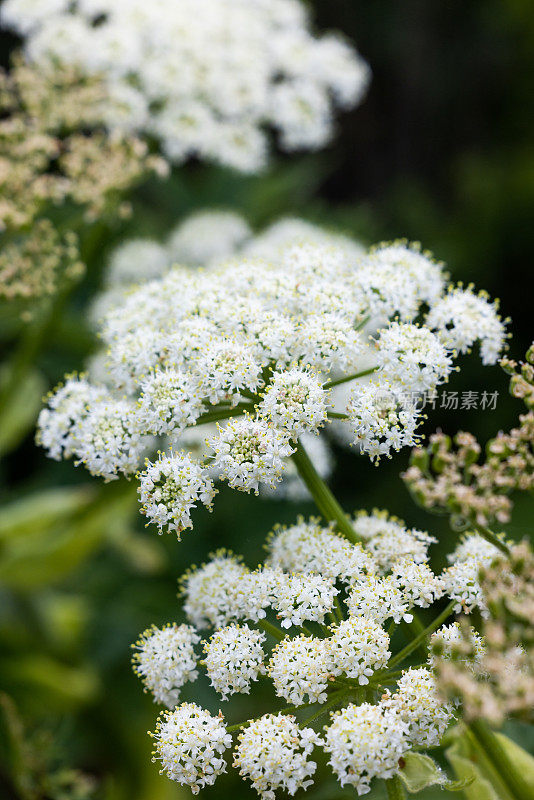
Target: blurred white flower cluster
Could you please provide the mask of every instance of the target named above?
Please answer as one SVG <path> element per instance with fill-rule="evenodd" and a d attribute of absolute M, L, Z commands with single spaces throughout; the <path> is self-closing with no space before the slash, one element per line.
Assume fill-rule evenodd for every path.
<path fill-rule="evenodd" d="M 319 149 L 333 136 L 333 108 L 351 109 L 361 101 L 369 80 L 369 67 L 340 35 L 331 33 L 317 38 L 311 30 L 305 4 L 298 0 L 150 0 L 76 0 L 5 0 L 2 9 L 2 21 L 24 36 L 27 57 L 36 64 L 53 62 L 76 66 L 88 74 L 104 74 L 110 93 L 108 123 L 111 128 L 144 133 L 160 141 L 164 155 L 178 163 L 192 156 L 213 161 L 247 172 L 255 172 L 265 164 L 268 148 L 267 127 L 277 130 L 281 147 L 286 150 Z"/>
<path fill-rule="evenodd" d="M 143 514 L 161 530 L 181 531 L 192 526 L 191 512 L 199 502 L 211 508 L 217 479 L 242 492 L 273 491 L 287 474 L 285 492 L 289 497 L 303 494 L 290 457 L 308 443 L 319 474 L 328 475 L 329 455 L 318 434 L 334 422 L 349 441 L 375 460 L 418 441 L 416 430 L 422 417 L 421 398 L 447 380 L 455 365 L 451 342 L 462 336 L 462 351 L 480 342 L 484 362 L 496 359 L 507 337 L 495 306 L 483 295 L 475 295 L 471 287 L 447 291 L 443 267 L 417 246 L 401 242 L 379 245 L 366 252 L 358 243 L 296 220 L 283 220 L 254 238 L 239 217 L 223 213 L 220 254 L 213 245 L 206 269 L 170 266 L 162 248 L 154 242 L 129 242 L 112 256 L 108 293 L 101 300 L 100 336 L 108 350 L 92 366 L 90 378 L 72 376 L 52 396 L 40 416 L 38 438 L 52 458 L 72 457 L 106 480 L 137 474 L 145 458 L 150 458 L 138 479 Z M 183 232 L 205 224 L 198 215 L 172 234 L 171 241 L 189 239 Z M 463 329 L 463 310 L 470 324 Z"/>
<path fill-rule="evenodd" d="M 453 717 L 455 702 L 442 701 L 433 672 L 435 656 L 407 668 L 404 659 L 414 659 L 416 647 L 396 653 L 391 638 L 396 622 L 410 622 L 415 609 L 429 607 L 446 595 L 454 600 L 430 628 L 432 649 L 439 640 L 444 659 L 460 635 L 456 623 L 440 627 L 456 600 L 468 611 L 472 606 L 472 576 L 449 591 L 448 570 L 436 576 L 428 565 L 428 545 L 434 540 L 424 532 L 408 529 L 401 521 L 376 510 L 371 515 L 361 511 L 353 518 L 354 531 L 366 530 L 364 544 L 352 544 L 314 519 L 274 530 L 268 541 L 268 559 L 253 571 L 228 551 L 218 551 L 207 563 L 186 573 L 180 580 L 188 624 L 148 628 L 135 645 L 134 668 L 155 701 L 167 706 L 154 732 L 155 755 L 165 775 L 191 787 L 194 793 L 227 769 L 222 752 L 231 746 L 231 733 L 239 730 L 233 764 L 263 799 L 271 800 L 278 788 L 293 792 L 312 785 L 316 764 L 310 757 L 315 748 L 324 748 L 337 780 L 364 795 L 374 777 L 389 778 L 400 772 L 403 758 L 410 750 L 437 746 Z M 269 680 L 276 696 L 291 707 L 228 727 L 221 712 L 216 718 L 194 703 L 177 704 L 182 685 L 197 678 L 197 667 L 204 668 L 213 688 L 224 702 L 237 694 L 250 694 L 253 682 Z M 492 547 L 471 533 L 450 557 L 451 562 L 479 564 L 480 553 Z M 204 629 L 215 629 L 203 642 L 204 658 L 194 651 Z M 477 659 L 483 658 L 484 644 L 473 630 Z M 312 705 L 317 710 L 297 722 L 294 715 L 306 711 Z"/>

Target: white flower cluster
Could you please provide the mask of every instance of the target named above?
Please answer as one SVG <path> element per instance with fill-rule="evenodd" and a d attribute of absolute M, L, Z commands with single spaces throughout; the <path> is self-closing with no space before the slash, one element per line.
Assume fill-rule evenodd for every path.
<path fill-rule="evenodd" d="M 211 478 L 206 471 L 186 453 L 172 454 L 168 456 L 161 454 L 154 463 L 148 462 L 147 467 L 140 477 L 139 494 L 141 505 L 141 512 L 161 529 L 174 530 L 179 535 L 184 529 L 192 527 L 190 512 L 200 500 L 210 511 L 215 491 Z"/>
<path fill-rule="evenodd" d="M 353 522 L 353 526 L 356 532 L 365 542 L 365 547 L 374 557 L 383 571 L 389 571 L 396 562 L 405 557 L 412 559 L 417 565 L 428 561 L 428 549 L 430 544 L 438 542 L 426 532 L 407 528 L 401 520 L 391 516 L 385 511 L 375 510 L 370 514 L 363 511 L 358 513 Z"/>
<path fill-rule="evenodd" d="M 202 787 L 213 785 L 217 777 L 226 771 L 226 764 L 223 754 L 231 744 L 233 738 L 227 732 L 221 716 L 215 717 L 194 703 L 184 703 L 171 711 L 162 712 L 157 721 L 155 731 L 152 735 L 154 742 L 153 760 L 161 762 L 161 772 L 182 785 L 188 785 L 194 794 L 198 794 Z"/>
<path fill-rule="evenodd" d="M 264 670 L 263 663 L 265 655 L 262 646 L 266 636 L 261 632 L 255 630 L 246 625 L 230 625 L 215 632 L 211 638 L 204 645 L 206 670 L 213 687 L 221 696 L 224 701 L 230 693 L 249 693 L 251 681 L 255 681 Z"/>
<path fill-rule="evenodd" d="M 407 739 L 408 727 L 399 714 L 386 708 L 380 704 L 363 703 L 358 706 L 351 703 L 335 714 L 331 725 L 326 728 L 324 749 L 330 756 L 329 763 L 342 786 L 349 785 L 354 786 L 359 796 L 370 791 L 370 782 L 374 777 L 391 778 L 398 770 L 399 759 L 409 748 L 409 743 Z"/>
<path fill-rule="evenodd" d="M 477 533 L 465 535 L 455 551 L 447 557 L 451 565 L 443 573 L 442 578 L 445 591 L 450 598 L 457 601 L 456 611 L 469 614 L 474 608 L 478 608 L 483 617 L 489 616 L 479 581 L 479 571 L 484 566 L 489 566 L 494 559 L 499 556 L 500 552 L 497 547 L 487 541 Z"/>
<path fill-rule="evenodd" d="M 283 789 L 292 797 L 299 788 L 305 789 L 312 785 L 311 777 L 316 771 L 317 764 L 308 758 L 315 746 L 320 743 L 320 737 L 310 728 L 299 726 L 293 717 L 281 714 L 267 714 L 254 721 L 239 735 L 239 742 L 235 749 L 233 766 L 237 768 L 242 776 L 250 779 L 252 786 L 263 800 L 275 800 L 275 790 Z"/>
<path fill-rule="evenodd" d="M 171 708 L 177 705 L 181 687 L 187 682 L 196 680 L 198 673 L 196 669 L 197 661 L 194 646 L 200 642 L 200 638 L 191 626 L 170 624 L 160 629 L 153 625 L 142 634 L 134 646 L 137 651 L 132 658 L 134 670 L 144 683 L 146 689 L 153 693 L 155 701 Z"/>
<path fill-rule="evenodd" d="M 414 244 L 383 245 L 362 256 L 324 237 L 323 243 L 293 245 L 269 260 L 239 256 L 203 271 L 177 267 L 126 292 L 107 312 L 100 332 L 107 349 L 107 372 L 101 384 L 71 383 L 52 396 L 39 421 L 39 439 L 53 457 L 72 455 L 94 473 L 109 478 L 137 473 L 150 444 L 163 451 L 141 474 L 141 498 L 148 521 L 177 532 L 191 525 L 190 510 L 199 501 L 209 506 L 213 495 L 212 480 L 226 480 L 231 487 L 247 492 L 273 489 L 280 483 L 300 438 L 321 432 L 333 418 L 352 432 L 352 442 L 374 459 L 415 443 L 422 414 L 415 397 L 445 381 L 453 368 L 452 352 L 429 326 L 424 314 L 427 305 L 442 302 L 445 280 L 442 268 Z M 490 302 L 485 302 L 481 320 L 492 318 L 504 337 L 504 328 Z M 336 408 L 336 390 L 340 382 L 351 390 L 346 405 Z M 463 289 L 446 296 L 462 305 Z M 207 437 L 203 424 L 220 423 Z M 154 474 L 158 475 L 154 498 Z"/>
<path fill-rule="evenodd" d="M 261 678 L 271 683 L 273 694 L 295 707 L 317 704 L 326 716 L 328 705 L 338 707 L 320 734 L 281 711 L 233 726 L 241 730 L 234 748 L 234 765 L 262 798 L 272 798 L 279 788 L 291 794 L 310 785 L 317 765 L 311 758 L 314 747 L 323 748 L 341 785 L 353 785 L 360 795 L 369 791 L 372 778 L 388 778 L 399 772 L 399 759 L 412 749 L 437 746 L 453 717 L 454 705 L 441 700 L 433 673 L 435 643 L 442 642 L 444 653 L 451 651 L 460 635 L 457 623 L 440 628 L 431 639 L 427 664 L 396 672 L 399 661 L 391 647 L 388 620 L 411 622 L 413 606 L 429 607 L 446 592 L 443 577 L 434 575 L 427 563 L 431 537 L 421 531 L 410 531 L 397 519 L 379 511 L 354 515 L 354 527 L 365 533 L 362 544 L 352 544 L 314 519 L 276 530 L 269 536 L 267 562 L 251 571 L 238 557 L 221 550 L 206 564 L 191 570 L 182 578 L 183 607 L 190 624 L 149 630 L 141 638 L 134 661 L 136 671 L 159 702 L 177 701 L 180 687 L 203 666 L 215 690 L 225 702 L 237 694 L 249 694 L 253 683 Z M 160 720 L 156 734 L 156 753 L 167 776 L 197 789 L 212 782 L 225 766 L 221 754 L 231 741 L 221 717 L 213 717 L 196 706 L 184 704 Z M 487 546 L 471 535 L 455 551 L 454 558 L 485 557 Z M 204 642 L 204 660 L 197 660 L 193 647 L 201 638 L 196 630 L 215 629 Z M 383 549 L 373 540 L 385 538 Z"/>
<path fill-rule="evenodd" d="M 353 48 L 337 34 L 313 36 L 304 3 L 299 0 L 157 0 L 147 4 L 141 0 L 49 0 L 29 3 L 25 0 L 6 0 L 2 9 L 2 21 L 26 37 L 25 47 L 28 58 L 36 64 L 55 62 L 76 66 L 88 74 L 103 74 L 109 87 L 109 128 L 138 131 L 160 140 L 164 154 L 177 163 L 191 156 L 215 161 L 246 172 L 255 172 L 263 166 L 268 150 L 267 126 L 278 131 L 282 148 L 288 150 L 321 148 L 333 135 L 333 108 L 351 109 L 361 101 L 369 81 L 369 69 Z"/>
<path fill-rule="evenodd" d="M 411 744 L 418 747 L 434 747 L 438 745 L 451 720 L 454 710 L 451 703 L 443 703 L 439 695 L 435 677 L 427 668 L 419 668 L 407 670 L 397 682 L 397 691 L 392 695 L 388 695 L 382 702 L 390 708 L 395 709 L 408 726 L 408 736 Z"/>

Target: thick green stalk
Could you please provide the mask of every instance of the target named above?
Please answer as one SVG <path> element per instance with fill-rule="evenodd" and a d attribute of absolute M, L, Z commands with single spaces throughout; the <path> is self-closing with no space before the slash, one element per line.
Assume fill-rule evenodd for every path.
<path fill-rule="evenodd" d="M 252 408 L 252 404 L 239 404 L 232 408 L 225 408 L 207 412 L 198 418 L 196 422 L 197 426 L 227 419 L 231 417 L 240 416 Z"/>
<path fill-rule="evenodd" d="M 274 638 L 278 641 L 282 641 L 285 637 L 286 634 L 274 625 L 268 621 L 264 619 L 256 621 L 256 625 L 266 633 L 270 634 Z"/>
<path fill-rule="evenodd" d="M 321 706 L 321 708 L 309 717 L 302 721 L 301 725 L 306 725 L 314 721 L 330 711 L 334 707 L 350 692 L 350 687 L 345 687 L 333 693 L 328 701 Z"/>
<path fill-rule="evenodd" d="M 367 369 L 360 372 L 344 376 L 340 378 L 325 383 L 323 388 L 327 390 L 334 387 L 339 385 L 371 374 L 376 371 L 377 367 L 373 367 L 368 369 Z"/>
<path fill-rule="evenodd" d="M 334 521 L 339 532 L 354 544 L 362 540 L 356 533 L 347 516 L 330 490 L 318 474 L 302 444 L 297 442 L 296 449 L 292 457 L 300 476 L 306 485 L 325 521 Z"/>
<path fill-rule="evenodd" d="M 467 727 L 477 743 L 484 752 L 486 756 L 498 773 L 508 792 L 514 800 L 532 800 L 532 792 L 531 788 L 524 779 L 516 764 L 511 761 L 495 734 L 484 719 L 480 719 L 471 722 Z"/>
<path fill-rule="evenodd" d="M 506 555 L 510 557 L 510 549 L 495 533 L 485 526 L 475 522 L 474 525 L 475 528 L 480 535 Z"/>
<path fill-rule="evenodd" d="M 385 780 L 386 789 L 387 789 L 388 800 L 403 800 L 406 796 L 404 788 L 398 775 L 395 775 L 394 777 Z"/>
<path fill-rule="evenodd" d="M 440 627 L 453 612 L 456 601 L 452 600 L 438 617 L 390 660 L 387 667 L 390 668 L 401 662 L 406 658 L 423 642 L 434 632 Z"/>

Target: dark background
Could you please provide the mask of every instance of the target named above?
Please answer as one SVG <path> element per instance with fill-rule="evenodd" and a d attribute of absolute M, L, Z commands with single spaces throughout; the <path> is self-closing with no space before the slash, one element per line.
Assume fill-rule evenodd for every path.
<path fill-rule="evenodd" d="M 330 147 L 318 153 L 289 158 L 278 153 L 266 174 L 251 179 L 194 162 L 176 171 L 167 183 L 150 182 L 135 193 L 133 219 L 121 224 L 99 223 L 83 243 L 88 273 L 56 320 L 35 366 L 47 387 L 53 386 L 67 370 L 78 369 L 96 344 L 82 317 L 87 301 L 97 289 L 109 250 L 121 239 L 142 234 L 163 238 L 172 226 L 197 207 L 226 206 L 243 211 L 257 228 L 285 214 L 299 215 L 324 225 L 335 226 L 367 243 L 400 237 L 418 240 L 447 263 L 453 280 L 471 281 L 500 298 L 503 316 L 512 316 L 510 353 L 520 359 L 531 341 L 534 163 L 532 140 L 534 52 L 534 7 L 529 0 L 482 0 L 478 2 L 317 0 L 311 4 L 318 28 L 336 28 L 354 40 L 373 70 L 368 98 L 357 110 L 338 119 L 338 135 Z M 211 516 L 199 512 L 195 529 L 180 542 L 144 530 L 135 510 L 135 487 L 103 486 L 70 463 L 55 464 L 34 446 L 32 430 L 25 431 L 0 466 L 5 523 L 0 522 L 0 684 L 13 699 L 32 739 L 43 735 L 49 744 L 33 746 L 31 773 L 55 774 L 60 765 L 76 766 L 97 779 L 97 795 L 111 799 L 162 800 L 190 795 L 161 777 L 149 762 L 150 742 L 145 733 L 153 724 L 157 709 L 142 692 L 128 665 L 128 647 L 146 625 L 181 618 L 175 579 L 192 562 L 202 561 L 213 548 L 224 545 L 244 553 L 252 565 L 262 557 L 261 542 L 275 522 L 292 522 L 298 513 L 313 513 L 313 505 L 263 501 L 222 490 Z M 376 468 L 354 454 L 339 450 L 332 485 L 347 509 L 386 507 L 412 524 L 441 535 L 435 558 L 440 562 L 457 539 L 446 524 L 414 506 L 398 475 L 407 465 L 407 452 Z M 450 390 L 500 391 L 497 411 L 435 412 L 425 430 L 465 428 L 484 439 L 512 425 L 523 408 L 507 395 L 507 380 L 498 367 L 482 369 L 476 356 L 462 359 L 463 371 L 450 382 Z M 253 796 L 235 777 L 222 779 L 201 797 Z M 530 528 L 531 506 L 520 497 L 509 532 L 518 538 Z M 0 787 L 8 797 L 23 797 L 4 766 Z M 4 33 L 0 37 L 0 60 L 6 66 L 16 39 Z M 7 354 L 24 331 L 15 327 L 6 332 L 2 345 Z M 306 794 L 312 800 L 340 795 L 331 784 Z M 197 689 L 185 689 L 184 699 L 194 699 Z M 241 701 L 242 717 L 248 714 L 246 698 Z"/>

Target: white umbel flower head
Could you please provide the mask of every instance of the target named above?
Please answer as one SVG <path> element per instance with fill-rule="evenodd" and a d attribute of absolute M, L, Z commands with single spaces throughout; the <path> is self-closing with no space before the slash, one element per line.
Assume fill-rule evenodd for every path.
<path fill-rule="evenodd" d="M 41 410 L 37 423 L 36 442 L 46 449 L 49 457 L 58 460 L 72 456 L 74 450 L 76 429 L 79 423 L 89 412 L 90 407 L 100 400 L 105 398 L 106 392 L 103 388 L 91 385 L 84 377 L 74 375 L 67 377 L 65 384 L 61 385 L 49 395 L 47 407 Z"/>
<path fill-rule="evenodd" d="M 196 680 L 198 673 L 196 669 L 197 659 L 194 646 L 200 642 L 200 638 L 191 626 L 172 623 L 160 629 L 154 625 L 143 632 L 133 647 L 137 650 L 132 659 L 134 671 L 141 679 L 146 689 L 154 694 L 154 701 L 172 708 L 177 705 L 181 687 L 187 682 Z"/>
<path fill-rule="evenodd" d="M 480 352 L 483 364 L 488 365 L 496 363 L 502 352 L 506 341 L 506 332 L 505 325 L 498 314 L 496 303 L 492 303 L 485 291 L 475 294 L 471 285 L 465 290 L 461 285 L 451 289 L 447 295 L 436 302 L 431 309 L 426 320 L 426 325 L 437 331 L 446 346 L 461 353 L 468 352 L 476 342 L 480 342 Z"/>
<path fill-rule="evenodd" d="M 397 692 L 391 696 L 387 695 L 382 704 L 386 707 L 397 711 L 408 726 L 408 738 L 411 745 L 417 747 L 437 747 L 453 716 L 453 706 L 449 703 L 442 703 L 434 675 L 428 669 L 422 668 L 406 670 L 397 683 L 398 687 Z"/>
<path fill-rule="evenodd" d="M 166 268 L 170 267 L 170 260 L 164 247 L 152 239 L 142 239 L 136 238 L 127 241 L 115 249 L 111 255 L 105 277 L 105 283 L 108 288 L 128 287 L 133 284 L 144 282 L 160 277 Z"/>
<path fill-rule="evenodd" d="M 429 661 L 431 667 L 435 665 L 436 658 L 447 660 L 460 660 L 472 668 L 481 662 L 484 656 L 486 649 L 482 638 L 474 628 L 470 626 L 468 630 L 468 643 L 471 649 L 472 655 L 467 659 L 464 652 L 465 646 L 464 636 L 466 632 L 461 630 L 459 624 L 456 620 L 452 624 L 443 626 L 431 635 L 429 647 L 430 654 Z"/>
<path fill-rule="evenodd" d="M 382 578 L 371 575 L 361 577 L 353 582 L 352 587 L 347 599 L 347 606 L 351 615 L 365 617 L 379 624 L 390 618 L 397 624 L 402 621 L 411 622 L 413 617 L 409 612 L 411 600 L 401 589 L 391 574 Z"/>
<path fill-rule="evenodd" d="M 377 360 L 382 375 L 392 383 L 398 383 L 411 392 L 430 392 L 447 379 L 452 369 L 452 359 L 439 337 L 427 328 L 408 323 L 392 322 L 389 327 L 382 330 L 377 342 Z"/>
<path fill-rule="evenodd" d="M 249 575 L 249 570 L 242 564 L 238 558 L 222 550 L 214 554 L 210 561 L 198 568 L 185 573 L 181 580 L 181 589 L 184 600 L 184 610 L 188 618 L 197 629 L 204 629 L 209 626 L 220 627 L 227 625 L 229 621 L 235 618 L 235 601 L 231 592 L 231 587 L 236 587 L 243 577 Z"/>
<path fill-rule="evenodd" d="M 137 471 L 143 454 L 147 447 L 147 436 L 140 434 L 136 414 L 136 406 L 128 400 L 116 400 L 111 398 L 95 403 L 81 419 L 73 433 L 74 441 L 73 451 L 78 464 L 82 463 L 92 475 L 103 477 L 105 481 L 116 479 L 119 473 L 129 476 Z"/>
<path fill-rule="evenodd" d="M 164 529 L 175 531 L 178 535 L 187 528 L 192 528 L 191 511 L 200 502 L 210 509 L 216 491 L 207 471 L 187 453 L 160 453 L 155 462 L 147 461 L 146 468 L 139 476 L 139 486 L 138 491 L 141 504 L 141 511 L 149 521 L 157 525 L 161 534 Z"/>
<path fill-rule="evenodd" d="M 446 277 L 443 270 L 443 264 L 435 261 L 429 251 L 422 251 L 418 243 L 408 243 L 403 241 L 385 243 L 373 248 L 371 258 L 375 265 L 387 265 L 397 273 L 408 277 L 415 287 L 419 298 L 431 306 L 442 293 Z"/>
<path fill-rule="evenodd" d="M 370 383 L 353 389 L 350 396 L 347 411 L 354 438 L 352 443 L 358 446 L 361 452 L 368 453 L 372 459 L 378 461 L 381 456 L 390 456 L 392 450 L 397 451 L 404 447 L 417 444 L 417 437 L 415 431 L 420 421 L 420 413 L 412 396 L 398 386 L 385 383 Z"/>
<path fill-rule="evenodd" d="M 260 482 L 272 486 L 280 480 L 284 467 L 284 459 L 294 453 L 286 434 L 269 425 L 264 420 L 245 417 L 244 419 L 230 420 L 224 428 L 219 426 L 218 435 L 210 439 L 209 443 L 214 452 L 214 467 L 221 471 L 223 477 L 231 487 L 247 492 L 254 491 L 257 495 Z"/>
<path fill-rule="evenodd" d="M 438 541 L 425 532 L 415 529 L 407 529 L 403 523 L 394 517 L 390 517 L 386 512 L 376 510 L 369 514 L 364 511 L 358 512 L 353 521 L 353 526 L 357 534 L 365 540 L 365 549 L 372 554 L 384 572 L 388 572 L 397 560 L 408 557 L 416 563 L 425 563 L 428 559 L 428 549 L 430 544 Z"/>
<path fill-rule="evenodd" d="M 440 577 L 436 576 L 426 563 L 419 564 L 408 557 L 400 558 L 393 566 L 391 574 L 396 584 L 400 589 L 409 606 L 428 607 L 443 595 L 443 585 Z"/>
<path fill-rule="evenodd" d="M 240 775 L 250 780 L 253 787 L 263 800 L 275 800 L 275 791 L 283 789 L 292 797 L 299 788 L 306 789 L 313 784 L 312 778 L 318 765 L 308 758 L 313 750 L 321 741 L 319 736 L 310 728 L 300 727 L 292 716 L 280 714 L 267 714 L 251 722 L 239 735 L 239 741 L 234 751 L 234 767 L 239 770 Z"/>
<path fill-rule="evenodd" d="M 277 612 L 281 627 L 288 628 L 294 625 L 298 626 L 307 621 L 324 622 L 325 615 L 332 610 L 338 591 L 331 580 L 320 575 L 310 574 L 302 575 L 297 573 L 289 575 L 278 571 L 272 571 L 273 577 L 273 607 Z"/>
<path fill-rule="evenodd" d="M 206 671 L 213 687 L 221 696 L 224 701 L 231 695 L 237 693 L 249 694 L 251 682 L 257 680 L 259 674 L 264 672 L 263 661 L 265 656 L 262 645 L 265 640 L 265 636 L 262 632 L 252 629 L 247 625 L 237 625 L 233 624 L 216 631 L 204 645 Z"/>
<path fill-rule="evenodd" d="M 349 785 L 354 786 L 359 795 L 370 792 L 370 781 L 375 777 L 387 779 L 395 775 L 399 767 L 399 758 L 410 748 L 407 740 L 408 726 L 397 713 L 379 706 L 366 703 L 357 706 L 351 703 L 343 709 L 333 714 L 331 724 L 325 728 L 325 750 L 330 756 L 329 763 L 337 776 L 342 786 Z"/>
<path fill-rule="evenodd" d="M 376 564 L 371 555 L 364 550 L 360 544 L 352 544 L 346 539 L 329 528 L 324 528 L 313 517 L 309 522 L 300 517 L 297 524 L 286 528 L 276 528 L 269 540 L 269 553 L 268 564 L 285 570 L 306 573 L 315 572 L 334 581 L 338 580 L 350 584 L 359 577 L 376 572 Z"/>
<path fill-rule="evenodd" d="M 366 685 L 375 671 L 382 669 L 386 666 L 390 656 L 389 647 L 390 640 L 388 634 L 376 623 L 369 618 L 351 616 L 332 628 L 332 635 L 328 641 L 333 663 L 333 673 L 337 675 L 345 675 L 349 678 L 357 679 L 360 685 Z"/>
<path fill-rule="evenodd" d="M 151 433 L 159 435 L 182 431 L 187 426 L 194 425 L 202 410 L 202 400 L 198 392 L 196 384 L 188 374 L 175 369 L 157 370 L 141 382 L 138 417 L 140 423 L 144 429 Z"/>
<path fill-rule="evenodd" d="M 209 399 L 211 403 L 216 403 L 239 395 L 240 391 L 256 392 L 261 383 L 261 364 L 253 348 L 240 343 L 225 340 L 207 343 L 205 351 L 199 355 L 196 371 L 199 377 L 199 390 L 201 394 Z"/>
<path fill-rule="evenodd" d="M 228 210 L 204 210 L 190 215 L 171 232 L 167 242 L 167 247 L 172 261 L 181 264 L 192 267 L 203 267 L 231 256 L 239 250 L 252 235 L 252 231 L 244 218 L 236 212 Z"/>
<path fill-rule="evenodd" d="M 155 732 L 151 735 L 154 741 L 153 760 L 161 762 L 161 773 L 180 784 L 189 786 L 193 794 L 197 794 L 203 787 L 213 785 L 217 777 L 226 771 L 226 764 L 223 754 L 231 746 L 232 738 L 227 731 L 221 715 L 215 717 L 194 703 L 184 703 L 171 711 L 163 711 L 158 718 Z"/>
<path fill-rule="evenodd" d="M 327 393 L 323 388 L 322 383 L 317 376 L 302 368 L 294 367 L 284 372 L 278 372 L 274 374 L 271 382 L 264 395 L 260 408 L 260 414 L 288 432 L 294 439 L 304 432 L 316 432 L 325 422 L 327 418 Z"/>
<path fill-rule="evenodd" d="M 254 173 L 265 164 L 268 141 L 267 130 L 277 128 L 282 147 L 289 149 L 323 147 L 332 136 L 334 108 L 352 108 L 361 101 L 369 80 L 369 69 L 350 44 L 333 34 L 317 38 L 311 31 L 305 4 L 298 0 L 179 0 L 161 0 L 148 4 L 140 0 L 81 2 L 6 0 L 2 9 L 3 22 L 27 37 L 26 53 L 38 66 L 57 62 L 80 69 L 83 73 L 104 75 L 109 89 L 108 125 L 114 130 L 134 130 L 159 140 L 164 153 L 179 164 L 191 156 Z"/>
<path fill-rule="evenodd" d="M 332 656 L 326 640 L 310 636 L 301 635 L 295 638 L 286 637 L 274 648 L 268 667 L 268 673 L 274 685 L 277 696 L 284 698 L 290 704 L 301 705 L 306 702 L 313 703 L 324 703 L 327 698 L 328 681 L 332 674 Z"/>

